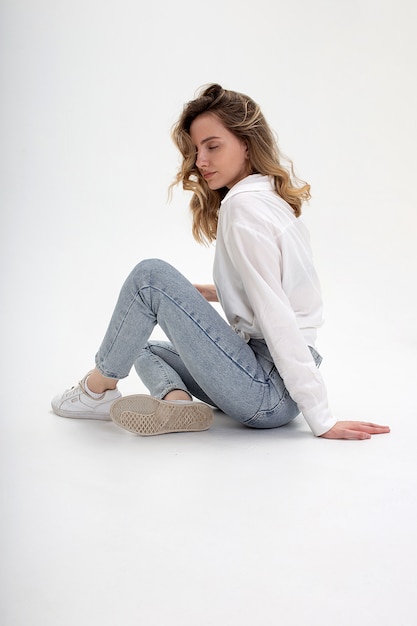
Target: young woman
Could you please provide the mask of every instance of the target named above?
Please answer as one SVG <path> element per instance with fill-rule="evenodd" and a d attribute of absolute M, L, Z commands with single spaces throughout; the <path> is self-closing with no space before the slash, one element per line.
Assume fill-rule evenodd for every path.
<path fill-rule="evenodd" d="M 214 265 L 214 285 L 193 285 L 171 266 L 159 259 L 144 260 L 135 267 L 124 284 L 106 334 L 96 357 L 96 367 L 76 386 L 53 399 L 52 408 L 60 416 L 112 420 L 123 428 L 142 435 L 207 429 L 213 421 L 213 406 L 251 428 L 275 428 L 287 424 L 301 412 L 315 435 L 327 438 L 366 439 L 373 434 L 389 432 L 389 428 L 365 422 L 338 422 L 329 409 L 325 385 L 318 368 L 322 358 L 315 349 L 316 330 L 322 323 L 322 305 L 318 280 L 313 264 L 307 230 L 300 216 L 302 203 L 309 198 L 309 186 L 295 178 L 292 168 L 283 168 L 274 137 L 257 104 L 248 97 L 213 84 L 203 90 L 197 98 L 186 105 L 172 135 L 184 159 L 175 180 L 192 193 L 193 235 L 200 242 L 216 242 Z M 127 377 L 133 365 L 151 394 L 122 397 L 117 389 L 117 380 Z M 170 342 L 148 341 L 155 323 L 162 328 Z M 209 302 L 219 300 L 228 322 L 223 319 Z"/>

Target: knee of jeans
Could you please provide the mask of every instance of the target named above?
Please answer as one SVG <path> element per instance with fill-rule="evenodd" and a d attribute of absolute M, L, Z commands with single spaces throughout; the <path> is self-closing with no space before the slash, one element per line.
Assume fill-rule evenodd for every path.
<path fill-rule="evenodd" d="M 148 276 L 160 273 L 166 274 L 167 270 L 172 267 L 167 262 L 157 258 L 152 258 L 148 259 L 145 259 L 139 262 L 135 267 L 133 273 Z"/>
<path fill-rule="evenodd" d="M 138 373 L 139 373 L 140 365 L 143 360 L 143 359 L 147 359 L 151 356 L 153 355 L 150 343 L 146 343 L 139 353 L 139 354 L 134 363 L 135 368 Z"/>
<path fill-rule="evenodd" d="M 132 289 L 136 291 L 142 287 L 157 284 L 158 282 L 158 277 L 166 278 L 167 271 L 170 265 L 161 259 L 152 259 L 145 259 L 141 261 L 132 269 L 125 282 L 124 287 Z"/>

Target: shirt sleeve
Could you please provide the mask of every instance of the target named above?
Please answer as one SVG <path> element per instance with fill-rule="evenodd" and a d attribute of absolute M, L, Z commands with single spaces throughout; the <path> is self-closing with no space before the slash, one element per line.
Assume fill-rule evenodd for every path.
<path fill-rule="evenodd" d="M 302 413 L 313 433 L 318 436 L 328 431 L 336 422 L 329 409 L 325 384 L 302 334 L 297 324 L 297 320 L 288 298 L 282 287 L 282 274 L 283 260 L 281 247 L 267 226 L 262 221 L 253 217 L 253 212 L 246 215 L 241 210 L 234 212 L 232 207 L 227 208 L 231 209 L 223 223 L 223 234 L 230 259 L 242 282 L 243 287 L 278 371 L 288 391 Z M 291 262 L 286 257 L 285 262 Z"/>

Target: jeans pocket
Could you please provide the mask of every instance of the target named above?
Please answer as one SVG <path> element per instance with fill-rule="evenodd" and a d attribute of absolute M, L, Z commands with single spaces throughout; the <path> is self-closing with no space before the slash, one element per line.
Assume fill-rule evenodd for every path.
<path fill-rule="evenodd" d="M 299 410 L 296 404 L 284 387 L 284 392 L 278 404 L 270 410 L 260 410 L 250 419 L 244 422 L 244 425 L 251 428 L 264 429 L 278 428 L 287 424 L 295 418 L 299 414 Z"/>
<path fill-rule="evenodd" d="M 269 379 L 270 398 L 269 399 L 271 408 L 264 410 L 260 410 L 251 418 L 244 422 L 245 426 L 258 429 L 275 428 L 285 425 L 294 419 L 300 412 L 297 405 L 291 397 L 286 387 L 273 362 L 268 350 L 263 342 L 257 341 L 252 347 L 257 354 L 257 359 Z M 309 346 L 310 351 L 317 367 L 319 367 L 322 361 L 322 357 L 314 347 Z"/>

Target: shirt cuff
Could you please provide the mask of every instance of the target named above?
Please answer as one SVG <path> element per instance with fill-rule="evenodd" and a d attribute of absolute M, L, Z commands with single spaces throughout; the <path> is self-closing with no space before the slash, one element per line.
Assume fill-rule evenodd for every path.
<path fill-rule="evenodd" d="M 321 436 L 333 427 L 338 421 L 332 416 L 330 412 L 325 412 L 321 409 L 313 410 L 308 411 L 308 415 L 304 414 L 303 415 L 309 426 L 315 436 Z"/>

